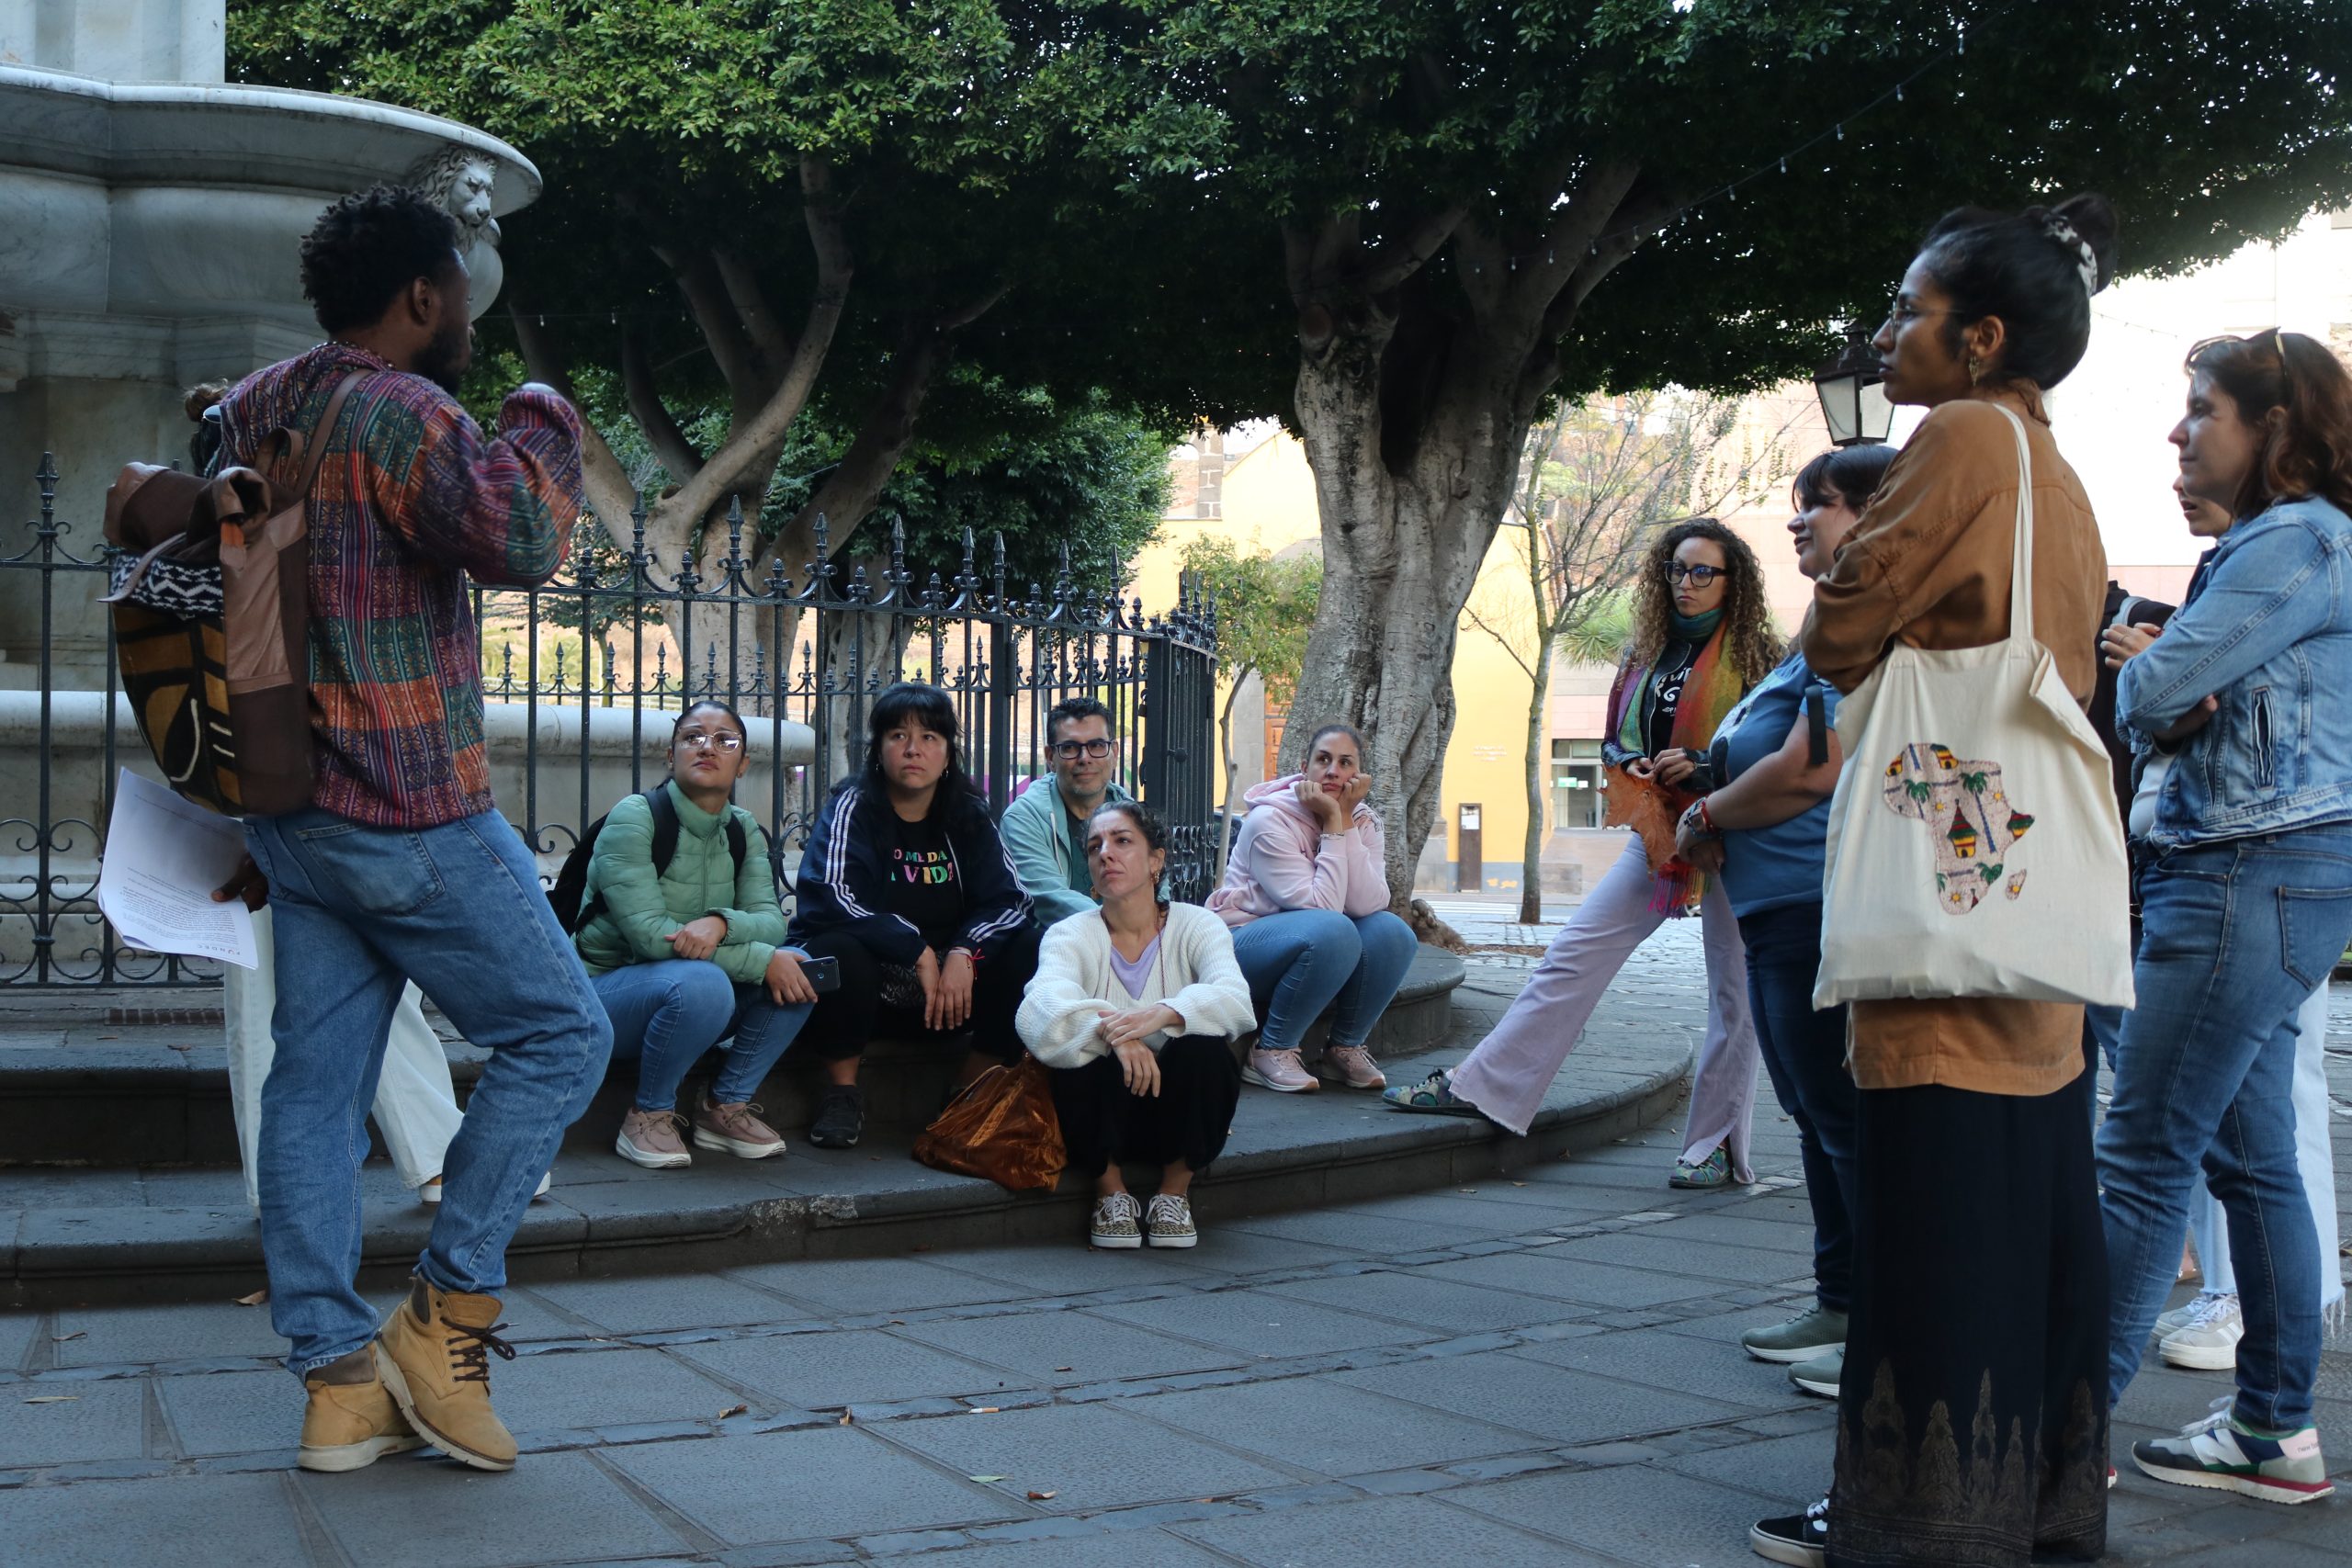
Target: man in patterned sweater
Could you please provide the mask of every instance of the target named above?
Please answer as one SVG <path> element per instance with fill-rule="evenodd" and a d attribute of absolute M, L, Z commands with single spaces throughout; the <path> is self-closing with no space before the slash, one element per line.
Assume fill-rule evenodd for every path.
<path fill-rule="evenodd" d="M 453 220 L 416 192 L 380 186 L 330 207 L 301 245 L 301 280 L 329 342 L 246 378 L 222 400 L 223 464 L 250 463 L 280 428 L 326 445 L 308 508 L 311 687 L 316 785 L 309 808 L 246 821 L 248 843 L 275 911 L 278 975 L 274 1064 L 265 1086 L 257 1171 L 273 1319 L 309 1392 L 299 1462 L 310 1470 L 347 1471 L 425 1442 L 478 1469 L 511 1469 L 517 1448 L 488 1400 L 488 1357 L 513 1353 L 495 1334 L 506 1247 L 562 1134 L 597 1087 L 611 1046 L 607 1020 L 540 887 L 534 858 L 493 804 L 487 773 L 477 636 L 465 580 L 527 588 L 555 574 L 582 507 L 579 415 L 549 388 L 527 383 L 509 396 L 487 437 L 452 395 L 471 357 L 468 279 Z M 365 1124 L 396 1005 L 412 978 L 489 1057 L 443 1169 L 444 1197 L 406 1298 L 381 1324 L 355 1289 L 362 1242 L 358 1167 L 369 1145 Z M 356 374 L 333 421 L 324 419 L 340 386 Z"/>

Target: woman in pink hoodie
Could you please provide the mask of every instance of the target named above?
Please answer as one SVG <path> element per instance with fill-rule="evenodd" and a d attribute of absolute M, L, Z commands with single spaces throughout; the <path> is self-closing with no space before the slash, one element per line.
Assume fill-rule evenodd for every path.
<path fill-rule="evenodd" d="M 1371 1029 L 1400 986 L 1418 947 L 1408 924 L 1389 910 L 1383 832 L 1377 817 L 1364 803 L 1370 782 L 1363 771 L 1363 742 L 1353 728 L 1334 722 L 1313 732 L 1305 770 L 1256 786 L 1244 796 L 1250 806 L 1223 883 L 1207 903 L 1233 930 L 1235 954 L 1261 1018 L 1259 1037 L 1243 1070 L 1244 1081 L 1281 1092 L 1315 1091 L 1319 1080 L 1301 1064 L 1304 1032 L 1329 1006 L 1333 1016 L 1323 1059 L 1348 1088 L 1378 1090 L 1386 1082 L 1365 1043 Z"/>

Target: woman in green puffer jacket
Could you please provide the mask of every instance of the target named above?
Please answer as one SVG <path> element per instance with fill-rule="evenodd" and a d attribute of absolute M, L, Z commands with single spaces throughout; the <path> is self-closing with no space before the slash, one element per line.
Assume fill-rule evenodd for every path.
<path fill-rule="evenodd" d="M 668 755 L 672 774 L 658 794 L 634 795 L 616 805 L 597 835 L 583 889 L 575 943 L 612 1022 L 615 1060 L 639 1057 L 639 1086 L 616 1143 L 618 1155 L 650 1169 L 690 1166 L 686 1134 L 695 1145 L 755 1159 L 783 1153 L 786 1142 L 760 1119 L 751 1096 L 803 1025 L 817 997 L 799 966 L 804 954 L 781 946 L 786 933 L 765 837 L 754 818 L 729 798 L 750 760 L 741 716 L 725 703 L 707 698 L 691 705 L 676 721 Z M 720 1041 L 728 1040 L 720 1070 L 688 1120 L 675 1106 L 688 1067 Z M 666 863 L 657 867 L 657 840 L 674 840 Z"/>

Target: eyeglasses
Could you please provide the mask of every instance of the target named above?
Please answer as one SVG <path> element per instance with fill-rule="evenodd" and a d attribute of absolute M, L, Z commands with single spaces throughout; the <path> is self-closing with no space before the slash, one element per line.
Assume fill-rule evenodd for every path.
<path fill-rule="evenodd" d="M 1064 741 L 1056 743 L 1050 748 L 1055 756 L 1065 761 L 1074 761 L 1082 754 L 1091 759 L 1099 760 L 1109 756 L 1114 746 L 1108 739 L 1094 739 L 1082 741 Z"/>
<path fill-rule="evenodd" d="M 1696 586 L 1703 589 L 1717 579 L 1727 575 L 1726 569 L 1705 565 L 1686 566 L 1679 562 L 1669 561 L 1666 569 L 1667 578 L 1670 583 L 1680 583 L 1687 581 Z"/>
<path fill-rule="evenodd" d="M 675 744 L 692 750 L 697 750 L 713 749 L 730 753 L 740 750 L 744 744 L 743 736 L 731 732 L 708 733 L 697 730 L 683 732 L 675 738 Z"/>
<path fill-rule="evenodd" d="M 1922 310 L 1903 300 L 1899 296 L 1891 303 L 1885 323 L 1900 327 L 1929 317 L 1954 314 L 1954 310 L 1948 308 Z"/>

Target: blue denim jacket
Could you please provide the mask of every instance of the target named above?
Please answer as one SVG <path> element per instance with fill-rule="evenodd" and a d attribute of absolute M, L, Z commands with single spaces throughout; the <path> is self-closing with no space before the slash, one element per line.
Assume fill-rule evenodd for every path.
<path fill-rule="evenodd" d="M 2181 747 L 2159 797 L 2152 843 L 2167 848 L 2352 819 L 2352 519 L 2323 499 L 2280 502 L 2231 529 L 2209 555 L 2185 604 L 2153 646 L 2123 666 L 2118 683 L 2117 720 L 2140 748 L 2210 694 L 2220 699 L 2216 716 Z"/>

